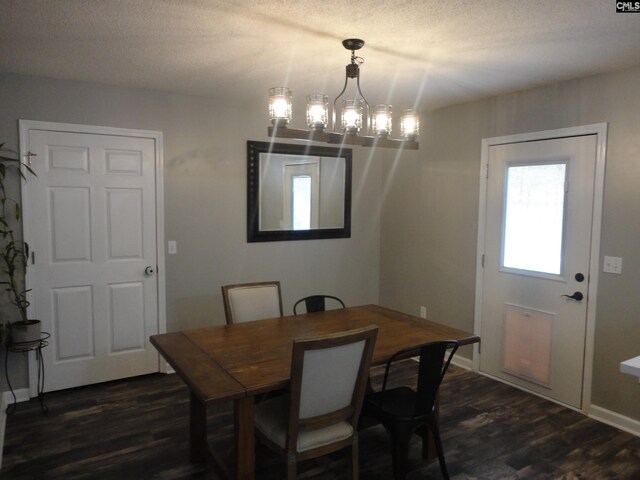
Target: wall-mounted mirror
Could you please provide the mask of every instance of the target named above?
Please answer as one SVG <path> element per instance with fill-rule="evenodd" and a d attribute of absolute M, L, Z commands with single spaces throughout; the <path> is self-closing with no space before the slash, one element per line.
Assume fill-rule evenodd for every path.
<path fill-rule="evenodd" d="M 351 223 L 351 197 L 352 149 L 276 143 L 248 141 L 248 178 L 247 191 L 248 195 L 247 242 L 340 238 L 350 237 Z"/>

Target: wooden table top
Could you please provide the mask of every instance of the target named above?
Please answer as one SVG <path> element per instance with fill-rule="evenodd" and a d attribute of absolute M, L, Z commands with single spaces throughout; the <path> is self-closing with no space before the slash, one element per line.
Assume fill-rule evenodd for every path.
<path fill-rule="evenodd" d="M 293 340 L 329 334 L 375 325 L 379 328 L 372 365 L 382 364 L 396 351 L 423 343 L 441 340 L 458 340 L 462 346 L 480 341 L 479 337 L 464 331 L 374 305 L 357 307 L 229 325 L 202 328 L 152 336 L 151 341 L 165 358 L 199 397 L 206 402 L 225 399 L 229 400 L 287 387 L 289 380 Z"/>

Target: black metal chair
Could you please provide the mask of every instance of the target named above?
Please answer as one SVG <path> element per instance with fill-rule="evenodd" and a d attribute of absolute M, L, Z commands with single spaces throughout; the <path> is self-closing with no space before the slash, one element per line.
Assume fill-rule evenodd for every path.
<path fill-rule="evenodd" d="M 304 303 L 306 308 L 306 313 L 325 311 L 326 299 L 334 300 L 340 304 L 342 309 L 346 307 L 343 301 L 337 297 L 328 295 L 312 295 L 299 300 L 295 303 L 293 308 L 294 314 L 298 314 L 297 310 L 298 304 Z"/>
<path fill-rule="evenodd" d="M 363 416 L 372 417 L 381 422 L 390 435 L 392 443 L 392 452 L 394 480 L 403 480 L 406 476 L 410 440 L 413 433 L 419 433 L 423 440 L 423 454 L 427 454 L 427 432 L 431 431 L 434 441 L 443 477 L 449 480 L 438 424 L 438 417 L 435 406 L 439 387 L 444 376 L 458 347 L 458 341 L 437 341 L 402 350 L 394 354 L 386 365 L 381 391 L 371 393 L 366 396 L 363 408 Z M 407 386 L 387 388 L 389 373 L 393 362 L 419 355 L 418 382 L 416 391 Z"/>

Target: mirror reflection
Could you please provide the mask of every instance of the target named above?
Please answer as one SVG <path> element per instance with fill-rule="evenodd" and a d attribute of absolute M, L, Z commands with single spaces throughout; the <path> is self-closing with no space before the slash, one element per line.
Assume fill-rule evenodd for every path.
<path fill-rule="evenodd" d="M 351 157 L 351 150 L 328 147 L 314 147 L 299 145 L 248 141 L 248 242 L 329 238 L 342 238 L 350 236 Z"/>

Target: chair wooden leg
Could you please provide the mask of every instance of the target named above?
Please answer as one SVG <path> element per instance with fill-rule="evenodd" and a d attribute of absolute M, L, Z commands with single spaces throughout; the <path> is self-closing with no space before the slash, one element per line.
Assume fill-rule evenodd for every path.
<path fill-rule="evenodd" d="M 287 462 L 287 480 L 296 480 L 297 476 L 297 465 L 295 459 L 293 459 L 289 458 Z"/>
<path fill-rule="evenodd" d="M 351 480 L 359 480 L 359 444 L 357 434 L 355 432 L 353 442 L 351 448 Z"/>

